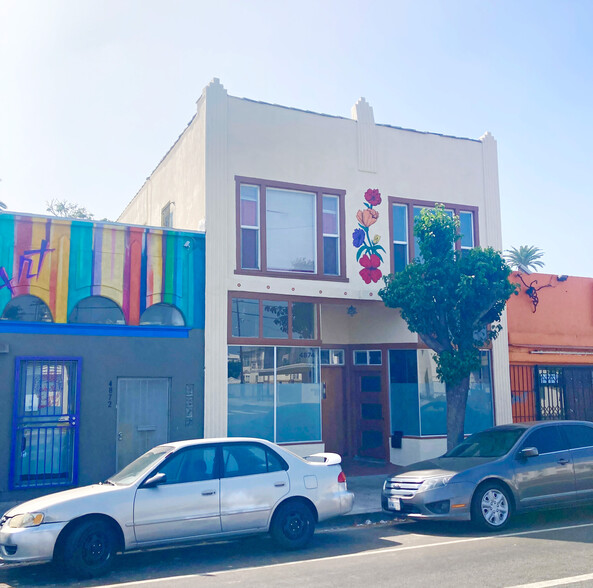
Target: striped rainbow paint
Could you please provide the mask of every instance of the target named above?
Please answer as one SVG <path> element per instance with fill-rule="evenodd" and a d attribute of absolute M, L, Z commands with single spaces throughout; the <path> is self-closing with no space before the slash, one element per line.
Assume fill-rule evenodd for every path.
<path fill-rule="evenodd" d="M 122 225 L 22 215 L 2 214 L 0 218 L 0 313 L 11 298 L 25 294 L 36 295 L 48 305 L 55 323 L 67 323 L 70 312 L 79 301 L 89 296 L 104 296 L 116 302 L 122 308 L 127 325 L 138 325 L 142 312 L 152 304 L 165 303 L 175 305 L 182 313 L 189 328 L 204 328 L 205 250 L 205 234 Z"/>

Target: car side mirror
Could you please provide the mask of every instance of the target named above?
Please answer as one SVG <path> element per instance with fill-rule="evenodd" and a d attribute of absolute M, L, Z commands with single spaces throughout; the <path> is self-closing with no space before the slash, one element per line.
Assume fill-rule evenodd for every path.
<path fill-rule="evenodd" d="M 142 488 L 152 488 L 165 483 L 167 479 L 166 474 L 162 472 L 160 472 L 150 477 L 142 484 Z"/>
<path fill-rule="evenodd" d="M 518 453 L 517 458 L 520 459 L 525 459 L 538 456 L 539 452 L 537 448 L 535 447 L 529 447 L 523 449 Z"/>

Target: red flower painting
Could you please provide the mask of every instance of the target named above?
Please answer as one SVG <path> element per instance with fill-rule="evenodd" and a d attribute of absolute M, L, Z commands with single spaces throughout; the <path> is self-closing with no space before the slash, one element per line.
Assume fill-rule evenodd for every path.
<path fill-rule="evenodd" d="M 365 283 L 369 284 L 372 282 L 377 282 L 382 276 L 382 272 L 378 269 L 381 263 L 380 258 L 375 254 L 369 255 L 364 255 L 359 259 L 359 263 L 364 267 L 359 273 Z"/>

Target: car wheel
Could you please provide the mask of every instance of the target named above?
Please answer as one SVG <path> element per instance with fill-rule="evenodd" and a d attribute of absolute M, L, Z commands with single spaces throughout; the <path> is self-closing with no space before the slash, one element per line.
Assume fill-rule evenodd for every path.
<path fill-rule="evenodd" d="M 493 482 L 485 484 L 478 488 L 474 495 L 472 502 L 471 513 L 472 522 L 483 528 L 490 530 L 501 530 L 507 526 L 511 518 L 511 502 L 508 491 L 500 484 Z"/>
<path fill-rule="evenodd" d="M 111 569 L 117 550 L 115 534 L 109 524 L 101 520 L 94 519 L 81 522 L 68 534 L 63 543 L 60 550 L 57 563 L 70 574 L 80 579 L 91 578 L 105 574 Z"/>
<path fill-rule="evenodd" d="M 289 502 L 281 505 L 274 515 L 270 529 L 271 534 L 275 541 L 282 547 L 286 549 L 300 549 L 307 545 L 313 535 L 315 527 L 315 518 L 310 508 L 302 502 Z"/>

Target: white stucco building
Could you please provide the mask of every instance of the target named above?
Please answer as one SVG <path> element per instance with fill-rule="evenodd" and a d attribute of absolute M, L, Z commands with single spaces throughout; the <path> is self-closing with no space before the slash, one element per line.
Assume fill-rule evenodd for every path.
<path fill-rule="evenodd" d="M 128 223 L 171 226 L 182 229 L 206 229 L 205 436 L 255 435 L 290 444 L 297 452 L 310 453 L 323 447 L 346 455 L 385 459 L 402 464 L 439 453 L 446 446 L 444 387 L 437 382 L 430 354 L 408 330 L 398 311 L 385 308 L 377 294 L 383 283 L 379 276 L 399 269 L 414 256 L 413 219 L 421 207 L 442 203 L 461 217 L 462 247 L 483 246 L 502 248 L 496 141 L 489 133 L 477 140 L 416 131 L 375 123 L 372 107 L 362 98 L 352 107 L 352 118 L 331 116 L 230 96 L 216 78 L 203 91 L 191 122 L 117 220 Z M 511 421 L 507 337 L 501 336 L 483 357 L 483 369 L 472 379 L 467 424 L 470 430 Z"/>

